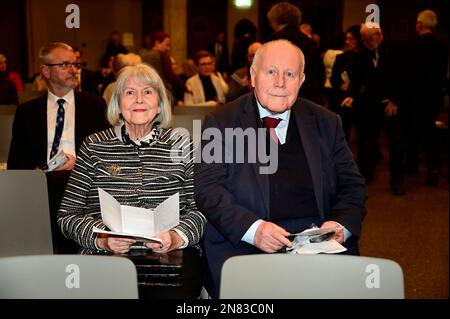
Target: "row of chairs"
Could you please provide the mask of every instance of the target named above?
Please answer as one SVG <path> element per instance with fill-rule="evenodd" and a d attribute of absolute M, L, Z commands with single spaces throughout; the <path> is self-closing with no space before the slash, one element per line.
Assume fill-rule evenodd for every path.
<path fill-rule="evenodd" d="M 37 171 L 8 171 L 0 173 L 0 201 L 2 205 L 0 216 L 0 298 L 137 298 L 137 285 L 136 268 L 129 259 L 107 256 L 65 255 L 51 255 L 53 251 L 52 233 L 45 175 Z M 404 294 L 402 270 L 397 263 L 385 259 L 335 255 L 304 256 L 298 255 L 275 254 L 264 255 L 241 256 L 230 258 L 223 266 L 220 297 L 225 299 L 234 298 L 252 299 L 265 298 L 283 299 L 312 298 L 403 298 Z"/>
<path fill-rule="evenodd" d="M 303 256 L 299 255 L 276 254 L 274 255 L 252 255 L 232 257 L 225 262 L 222 272 L 220 298 L 225 299 L 404 299 L 403 275 L 400 266 L 396 263 L 386 259 L 350 256 L 326 255 Z M 138 288 L 136 268 L 132 261 L 124 257 L 69 255 L 42 255 L 36 256 L 0 257 L 0 298 L 79 299 L 138 299 Z"/>

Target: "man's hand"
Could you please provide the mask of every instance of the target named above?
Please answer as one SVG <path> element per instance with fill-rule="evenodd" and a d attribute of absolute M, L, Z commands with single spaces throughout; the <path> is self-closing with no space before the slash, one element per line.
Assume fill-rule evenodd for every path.
<path fill-rule="evenodd" d="M 261 250 L 268 253 L 273 253 L 278 251 L 285 246 L 291 247 L 292 245 L 290 241 L 286 237 L 290 235 L 287 231 L 273 223 L 264 221 L 258 227 L 255 234 L 254 241 L 254 245 Z"/>
<path fill-rule="evenodd" d="M 342 226 L 338 223 L 333 221 L 325 221 L 320 228 L 322 229 L 325 228 L 329 228 L 340 227 Z M 340 243 L 340 244 L 344 243 L 344 232 L 342 228 L 341 230 L 336 233 L 332 239 L 333 239 Z"/>
<path fill-rule="evenodd" d="M 219 104 L 219 102 L 215 100 L 209 100 L 205 102 L 204 105 L 207 106 L 217 106 L 215 105 Z"/>
<path fill-rule="evenodd" d="M 64 154 L 68 160 L 67 161 L 64 165 L 61 166 L 54 170 L 60 171 L 61 170 L 72 170 L 75 164 L 76 158 L 76 157 L 70 154 L 66 153 L 64 153 Z"/>
<path fill-rule="evenodd" d="M 96 243 L 97 241 L 97 246 L 101 249 L 110 251 L 114 253 L 119 254 L 127 253 L 129 250 L 131 245 L 135 243 L 136 241 L 132 238 L 120 237 L 108 236 L 101 235 L 97 238 Z"/>
<path fill-rule="evenodd" d="M 351 108 L 353 104 L 353 98 L 351 97 L 346 97 L 342 102 L 340 106 L 343 107 L 347 107 Z"/>
<path fill-rule="evenodd" d="M 382 101 L 388 103 L 386 107 L 384 112 L 386 116 L 391 117 L 391 116 L 395 116 L 397 114 L 398 106 L 393 102 L 389 100 Z"/>

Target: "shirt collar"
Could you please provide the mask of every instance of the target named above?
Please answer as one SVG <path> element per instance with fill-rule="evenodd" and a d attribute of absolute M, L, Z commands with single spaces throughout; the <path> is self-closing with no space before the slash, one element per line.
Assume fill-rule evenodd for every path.
<path fill-rule="evenodd" d="M 57 108 L 58 106 L 57 101 L 62 98 L 63 99 L 65 100 L 67 104 L 68 104 L 74 105 L 74 91 L 72 90 L 69 91 L 65 96 L 61 97 L 59 97 L 55 95 L 50 91 L 48 89 L 48 97 L 47 101 L 49 106 Z"/>
<path fill-rule="evenodd" d="M 289 122 L 291 111 L 290 109 L 285 111 L 286 112 L 275 114 L 273 114 L 268 110 L 262 106 L 258 100 L 257 101 L 256 99 L 259 112 L 260 119 L 261 119 L 268 116 L 273 118 L 277 118 L 281 119 L 281 122 L 279 123 L 277 127 L 281 128 L 286 126 Z"/>

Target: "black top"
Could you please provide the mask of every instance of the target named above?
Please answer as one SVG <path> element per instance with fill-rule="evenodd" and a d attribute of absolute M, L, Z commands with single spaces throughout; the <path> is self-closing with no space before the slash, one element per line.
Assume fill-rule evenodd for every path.
<path fill-rule="evenodd" d="M 5 77 L 0 77 L 0 104 L 18 104 L 18 94 L 14 85 L 10 80 Z"/>
<path fill-rule="evenodd" d="M 212 101 L 217 101 L 217 93 L 215 88 L 211 80 L 211 77 L 209 76 L 206 77 L 199 75 L 200 80 L 201 80 L 204 92 L 205 97 L 205 101 L 209 101 L 214 100 Z"/>

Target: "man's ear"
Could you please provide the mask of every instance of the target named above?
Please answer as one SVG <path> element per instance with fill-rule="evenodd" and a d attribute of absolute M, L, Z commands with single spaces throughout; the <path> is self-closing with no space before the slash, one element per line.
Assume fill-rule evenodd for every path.
<path fill-rule="evenodd" d="M 40 70 L 41 74 L 45 79 L 49 79 L 49 67 L 43 64 L 40 65 Z"/>
<path fill-rule="evenodd" d="M 255 86 L 255 71 L 252 65 L 250 68 L 250 70 L 251 84 L 254 89 Z"/>
<path fill-rule="evenodd" d="M 305 73 L 302 73 L 300 76 L 300 85 L 299 83 L 300 87 L 301 87 L 301 86 L 304 82 L 306 78 Z"/>

